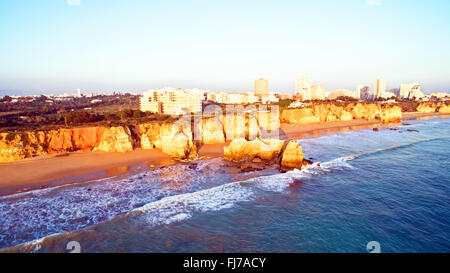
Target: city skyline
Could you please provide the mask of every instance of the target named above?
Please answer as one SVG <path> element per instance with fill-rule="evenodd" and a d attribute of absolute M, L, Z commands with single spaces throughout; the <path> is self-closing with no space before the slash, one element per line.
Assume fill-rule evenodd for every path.
<path fill-rule="evenodd" d="M 80 1 L 19 1 L 0 2 L 0 34 L 2 38 L 0 49 L 0 90 L 24 91 L 28 94 L 39 92 L 54 93 L 74 92 L 77 88 L 105 93 L 117 91 L 143 92 L 150 88 L 173 86 L 184 88 L 200 88 L 215 91 L 230 90 L 252 92 L 254 79 L 264 78 L 270 81 L 270 90 L 286 94 L 295 92 L 295 78 L 305 74 L 328 90 L 344 89 L 353 90 L 359 85 L 373 85 L 374 79 L 383 78 L 387 83 L 387 90 L 400 87 L 403 83 L 420 82 L 425 93 L 450 91 L 450 37 L 441 34 L 450 31 L 450 20 L 445 12 L 450 6 L 449 1 L 379 1 L 380 5 L 373 5 L 373 1 L 359 0 L 341 2 L 331 1 L 245 1 L 210 2 L 198 1 L 169 3 L 150 1 Z M 411 19 L 410 14 L 420 14 L 420 18 Z M 296 20 L 301 13 L 303 20 Z"/>
<path fill-rule="evenodd" d="M 253 81 L 254 85 L 252 90 L 236 90 L 226 89 L 212 90 L 195 87 L 184 88 L 180 87 L 168 86 L 147 88 L 139 91 L 133 90 L 115 90 L 103 92 L 96 90 L 83 90 L 80 88 L 76 88 L 75 92 L 72 90 L 61 92 L 44 92 L 38 91 L 33 94 L 33 91 L 13 90 L 5 90 L 0 89 L 0 96 L 26 96 L 49 95 L 69 95 L 71 94 L 81 96 L 81 94 L 88 95 L 92 94 L 105 95 L 116 93 L 121 93 L 142 94 L 155 89 L 167 89 L 167 88 L 184 90 L 182 89 L 199 89 L 214 93 L 220 92 L 223 93 L 253 93 L 257 95 L 261 95 L 268 96 L 269 94 L 292 95 L 301 95 L 305 96 L 304 92 L 308 93 L 307 97 L 310 98 L 322 99 L 326 98 L 326 95 L 334 91 L 347 90 L 352 90 L 355 88 L 340 88 L 332 89 L 327 91 L 322 84 L 312 84 L 311 79 L 304 75 L 303 75 L 295 79 L 295 89 L 289 91 L 269 90 L 269 79 L 260 78 Z M 375 84 L 371 85 L 358 84 L 356 87 L 356 96 L 359 97 L 360 93 L 359 89 L 363 87 L 366 88 L 365 93 L 377 97 L 379 96 L 376 91 L 378 81 L 383 81 L 383 91 L 380 93 L 388 93 L 394 89 L 398 90 L 397 97 L 408 97 L 403 95 L 401 89 L 409 87 L 410 89 L 415 86 L 422 87 L 422 84 L 417 82 L 409 83 L 402 83 L 396 87 L 387 87 L 386 81 L 383 79 L 376 79 Z M 300 88 L 298 83 L 304 81 L 308 81 L 309 88 Z M 426 96 L 427 94 L 440 93 L 434 90 L 423 91 Z M 264 92 L 256 91 L 264 88 Z"/>

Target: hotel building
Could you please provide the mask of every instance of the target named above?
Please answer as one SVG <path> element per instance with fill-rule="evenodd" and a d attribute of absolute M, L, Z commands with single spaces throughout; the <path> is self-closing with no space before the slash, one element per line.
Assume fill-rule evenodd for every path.
<path fill-rule="evenodd" d="M 148 111 L 156 113 L 161 113 L 175 115 L 183 114 L 185 110 L 193 113 L 202 111 L 202 104 L 205 99 L 205 92 L 207 91 L 196 89 L 186 89 L 186 90 L 168 87 L 161 89 L 155 89 L 149 90 L 142 95 L 140 99 L 140 107 L 141 111 Z"/>
<path fill-rule="evenodd" d="M 268 80 L 263 80 L 265 79 L 261 78 L 257 80 L 255 80 L 254 85 L 254 94 L 257 96 L 265 96 L 269 95 L 268 82 Z"/>

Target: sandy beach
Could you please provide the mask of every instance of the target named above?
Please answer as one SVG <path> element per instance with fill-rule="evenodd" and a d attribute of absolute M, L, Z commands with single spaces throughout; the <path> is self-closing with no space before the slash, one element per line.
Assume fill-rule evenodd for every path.
<path fill-rule="evenodd" d="M 0 195 L 6 195 L 14 193 L 67 184 L 84 182 L 96 179 L 128 174 L 134 172 L 176 164 L 177 162 L 159 149 L 147 150 L 137 149 L 127 153 L 107 153 L 77 152 L 60 155 L 49 155 L 8 163 L 0 163 Z M 340 121 L 303 125 L 281 124 L 280 138 L 284 139 L 314 137 L 344 131 L 383 126 L 391 126 L 396 124 L 380 124 L 379 121 L 353 120 L 349 121 Z M 198 151 L 200 158 L 209 159 L 223 156 L 223 147 L 227 144 L 209 144 L 200 146 Z M 435 116 L 449 117 L 449 115 L 434 113 L 403 113 L 403 120 L 431 118 Z"/>

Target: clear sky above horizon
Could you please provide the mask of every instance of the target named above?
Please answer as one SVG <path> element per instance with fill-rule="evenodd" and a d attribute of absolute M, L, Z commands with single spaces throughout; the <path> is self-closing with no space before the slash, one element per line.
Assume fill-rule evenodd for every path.
<path fill-rule="evenodd" d="M 301 75 L 308 75 L 315 84 L 321 84 L 329 91 L 340 88 L 354 90 L 359 83 L 371 86 L 376 78 L 386 78 L 388 88 L 397 88 L 403 82 L 420 82 L 425 92 L 450 92 L 450 1 L 446 0 L 318 0 L 310 1 L 290 0 L 267 1 L 233 0 L 222 1 L 206 0 L 152 1 L 130 0 L 0 0 L 0 90 L 23 90 L 33 93 L 53 93 L 74 92 L 78 87 L 85 91 L 105 92 L 118 91 L 141 92 L 148 89 L 167 86 L 208 89 L 212 91 L 253 91 L 253 80 L 262 77 L 269 80 L 269 87 L 271 92 L 294 93 L 296 78 Z"/>

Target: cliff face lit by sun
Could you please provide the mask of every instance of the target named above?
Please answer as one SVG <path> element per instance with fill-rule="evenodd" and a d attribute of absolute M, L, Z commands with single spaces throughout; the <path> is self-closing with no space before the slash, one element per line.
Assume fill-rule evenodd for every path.
<path fill-rule="evenodd" d="M 437 112 L 442 113 L 450 113 L 450 104 L 443 102 L 435 103 L 437 102 L 425 102 L 418 105 L 417 110 L 418 112 L 425 113 L 433 113 Z"/>
<path fill-rule="evenodd" d="M 286 109 L 274 112 L 264 111 L 250 111 L 246 113 L 221 113 L 219 118 L 213 115 L 186 121 L 179 120 L 172 123 L 162 123 L 154 122 L 135 125 L 108 127 L 64 128 L 64 129 L 28 131 L 11 133 L 0 133 L 0 162 L 8 162 L 48 154 L 61 153 L 77 151 L 108 152 L 129 152 L 136 148 L 149 149 L 158 148 L 177 159 L 196 159 L 198 147 L 203 144 L 209 144 L 224 143 L 228 140 L 253 141 L 259 138 L 267 142 L 271 138 L 270 133 L 278 130 L 281 123 L 298 124 L 306 124 L 322 122 L 345 121 L 355 119 L 378 120 L 384 122 L 399 121 L 402 117 L 401 108 L 397 106 L 375 104 L 377 103 L 353 103 L 345 106 L 330 104 L 317 104 L 311 107 L 296 109 Z M 418 112 L 433 113 L 431 112 L 450 113 L 450 104 L 426 102 L 420 104 L 417 109 Z M 279 143 L 271 144 L 279 154 Z"/>
<path fill-rule="evenodd" d="M 320 104 L 309 107 L 297 109 L 287 109 L 282 111 L 281 116 L 281 122 L 293 124 L 308 124 L 322 122 L 343 121 L 347 121 L 355 119 L 378 120 L 386 123 L 401 120 L 402 116 L 401 108 L 397 106 L 383 106 L 379 104 L 370 104 L 354 103 L 343 106 L 339 106 L 332 104 Z"/>

